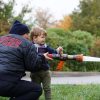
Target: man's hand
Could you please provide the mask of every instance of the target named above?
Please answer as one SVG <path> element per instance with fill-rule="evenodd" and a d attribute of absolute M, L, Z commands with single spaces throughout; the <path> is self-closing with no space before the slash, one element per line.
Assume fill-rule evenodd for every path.
<path fill-rule="evenodd" d="M 54 60 L 48 56 L 48 52 L 43 54 L 46 59 L 49 60 Z"/>

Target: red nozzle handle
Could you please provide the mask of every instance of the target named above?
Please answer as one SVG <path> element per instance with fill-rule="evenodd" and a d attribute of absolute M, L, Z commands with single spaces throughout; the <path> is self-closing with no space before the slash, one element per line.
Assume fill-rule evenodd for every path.
<path fill-rule="evenodd" d="M 76 59 L 77 61 L 82 62 L 83 60 L 83 54 L 78 54 L 80 55 L 76 55 Z"/>

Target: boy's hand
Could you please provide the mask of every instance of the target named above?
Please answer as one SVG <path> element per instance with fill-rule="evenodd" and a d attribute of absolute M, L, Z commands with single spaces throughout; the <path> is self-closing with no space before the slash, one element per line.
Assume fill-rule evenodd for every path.
<path fill-rule="evenodd" d="M 45 58 L 45 59 L 50 60 L 54 60 L 52 58 L 48 56 L 48 52 L 43 54 Z"/>
<path fill-rule="evenodd" d="M 63 53 L 63 48 L 60 46 L 56 49 L 58 54 L 62 55 Z"/>

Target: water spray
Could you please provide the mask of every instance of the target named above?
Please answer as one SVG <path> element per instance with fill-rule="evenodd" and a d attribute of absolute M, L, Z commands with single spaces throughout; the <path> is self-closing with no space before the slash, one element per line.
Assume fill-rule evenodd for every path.
<path fill-rule="evenodd" d="M 73 55 L 61 54 L 63 55 L 55 54 L 48 54 L 48 56 L 54 59 L 65 61 L 68 60 L 75 60 L 79 62 L 85 62 L 83 61 L 92 62 L 100 62 L 100 58 L 96 57 L 84 56 L 82 55 L 84 54 Z"/>

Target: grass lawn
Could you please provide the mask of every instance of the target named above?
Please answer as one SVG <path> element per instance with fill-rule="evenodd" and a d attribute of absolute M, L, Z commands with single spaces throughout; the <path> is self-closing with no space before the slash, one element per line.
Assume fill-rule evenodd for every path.
<path fill-rule="evenodd" d="M 100 85 L 98 85 L 100 84 L 96 85 L 90 84 L 92 85 L 52 85 L 52 100 L 100 100 Z M 1 96 L 0 100 L 8 100 L 8 98 L 2 98 Z M 42 95 L 40 99 L 40 100 L 44 100 L 44 96 Z"/>

